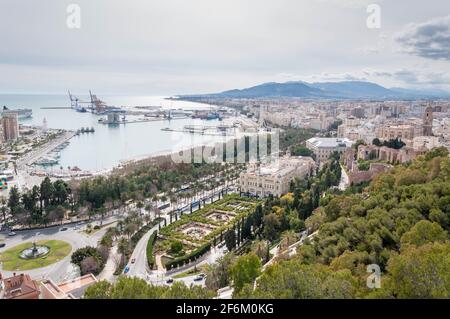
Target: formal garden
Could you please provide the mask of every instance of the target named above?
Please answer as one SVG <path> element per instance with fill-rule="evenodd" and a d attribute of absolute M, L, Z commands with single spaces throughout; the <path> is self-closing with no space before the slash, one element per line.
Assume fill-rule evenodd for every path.
<path fill-rule="evenodd" d="M 184 214 L 176 221 L 159 231 L 156 241 L 152 241 L 153 247 L 148 249 L 155 255 L 160 255 L 162 263 L 168 270 L 188 263 L 198 258 L 210 250 L 213 245 L 216 245 L 224 240 L 225 233 L 232 228 L 248 215 L 254 211 L 258 203 L 258 201 L 233 194 L 225 197 L 211 204 L 206 205 L 201 209 L 191 214 Z M 149 257 L 149 262 L 153 267 L 154 257 Z"/>

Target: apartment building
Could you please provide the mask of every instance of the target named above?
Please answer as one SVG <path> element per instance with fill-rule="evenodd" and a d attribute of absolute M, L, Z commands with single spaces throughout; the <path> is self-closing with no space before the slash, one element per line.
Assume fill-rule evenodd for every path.
<path fill-rule="evenodd" d="M 2 139 L 6 142 L 15 140 L 19 137 L 19 133 L 18 114 L 16 113 L 5 113 L 7 114 L 3 114 L 1 121 L 2 133 Z"/>

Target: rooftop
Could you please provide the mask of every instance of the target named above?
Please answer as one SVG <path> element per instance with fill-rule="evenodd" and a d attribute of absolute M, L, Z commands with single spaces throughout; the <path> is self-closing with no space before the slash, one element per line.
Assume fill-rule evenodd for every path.
<path fill-rule="evenodd" d="M 309 139 L 307 142 L 317 147 L 331 148 L 338 147 L 351 147 L 354 143 L 354 142 L 346 138 L 329 138 L 316 137 Z"/>
<path fill-rule="evenodd" d="M 37 293 L 38 297 L 40 292 L 38 285 L 29 275 L 25 274 L 15 275 L 14 273 L 14 277 L 6 278 L 3 280 L 4 288 L 4 299 L 27 298 L 27 297 L 32 298 Z"/>

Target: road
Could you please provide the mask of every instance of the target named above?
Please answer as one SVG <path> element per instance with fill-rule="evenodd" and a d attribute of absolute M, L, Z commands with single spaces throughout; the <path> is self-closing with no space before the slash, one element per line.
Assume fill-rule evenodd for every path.
<path fill-rule="evenodd" d="M 158 225 L 156 225 L 141 238 L 137 244 L 130 258 L 130 262 L 128 263 L 129 270 L 126 276 L 132 276 L 142 278 L 147 280 L 149 273 L 146 251 L 147 243 L 151 235 L 155 231 L 159 229 Z M 187 206 L 184 204 L 179 205 L 168 208 L 163 212 L 169 212 Z M 214 262 L 218 257 L 214 253 L 210 253 L 211 259 L 208 257 L 208 262 Z M 210 192 L 205 192 L 205 196 L 201 200 L 208 198 L 212 195 L 212 191 L 208 191 Z M 168 226 L 170 223 L 170 215 L 166 213 L 165 217 Z M 218 199 L 218 194 L 215 194 L 213 200 Z M 193 212 L 198 210 L 198 206 L 193 208 Z M 189 209 L 185 209 L 185 213 L 189 213 Z M 133 259 L 135 263 L 130 263 Z M 161 221 L 161 225 L 165 224 Z M 173 217 L 173 223 L 175 220 Z"/>
<path fill-rule="evenodd" d="M 68 228 L 66 231 L 60 231 L 61 226 L 56 226 L 48 228 L 33 230 L 17 231 L 15 236 L 10 237 L 5 233 L 0 233 L 0 237 L 6 244 L 5 248 L 0 248 L 0 253 L 21 243 L 43 240 L 61 240 L 69 243 L 72 247 L 72 252 L 80 248 L 87 246 L 97 246 L 97 244 L 106 231 L 107 227 L 102 229 L 89 236 L 80 229 L 75 229 L 73 224 L 70 226 L 64 226 Z M 76 277 L 79 271 L 70 263 L 70 254 L 58 262 L 49 266 L 41 268 L 23 271 L 28 274 L 34 279 L 51 279 L 58 282 Z M 12 276 L 14 272 L 19 273 L 22 271 L 4 271 L 0 265 L 0 269 L 4 277 Z M 104 224 L 117 220 L 116 215 L 104 220 Z"/>

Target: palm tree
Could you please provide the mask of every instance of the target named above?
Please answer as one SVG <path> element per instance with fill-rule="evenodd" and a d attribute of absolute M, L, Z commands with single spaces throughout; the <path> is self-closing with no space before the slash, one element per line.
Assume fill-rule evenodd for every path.
<path fill-rule="evenodd" d="M 8 210 L 7 206 L 7 202 L 5 198 L 2 195 L 0 202 L 0 206 L 1 204 L 0 210 L 3 216 L 3 224 L 6 224 L 6 214 Z"/>
<path fill-rule="evenodd" d="M 118 246 L 118 252 L 124 255 L 128 252 L 129 244 L 126 238 L 123 237 L 119 239 Z"/>

